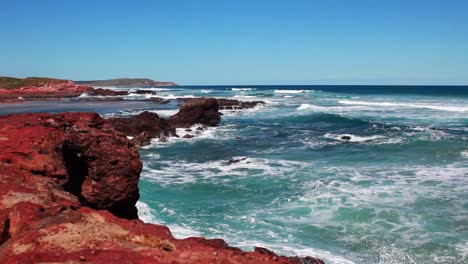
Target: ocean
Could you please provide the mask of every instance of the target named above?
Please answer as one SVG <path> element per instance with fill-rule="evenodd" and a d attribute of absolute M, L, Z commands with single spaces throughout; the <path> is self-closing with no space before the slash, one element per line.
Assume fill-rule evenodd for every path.
<path fill-rule="evenodd" d="M 329 263 L 468 263 L 468 87 L 418 86 L 181 86 L 156 88 L 159 97 L 170 98 L 200 96 L 266 101 L 266 105 L 239 111 L 223 111 L 221 125 L 206 130 L 193 139 L 172 138 L 165 142 L 155 141 L 139 151 L 144 165 L 140 185 L 141 198 L 137 205 L 140 217 L 147 222 L 168 225 L 176 237 L 200 236 L 225 239 L 230 245 L 250 250 L 255 246 L 267 247 L 280 254 L 318 257 Z M 0 113 L 35 111 L 55 112 L 64 111 L 96 111 L 105 116 L 127 116 L 150 110 L 167 117 L 177 112 L 177 104 L 158 105 L 146 102 L 127 101 L 123 102 L 50 103 L 30 102 L 19 105 L 1 105 Z M 130 94 L 127 99 L 144 99 L 145 95 Z"/>

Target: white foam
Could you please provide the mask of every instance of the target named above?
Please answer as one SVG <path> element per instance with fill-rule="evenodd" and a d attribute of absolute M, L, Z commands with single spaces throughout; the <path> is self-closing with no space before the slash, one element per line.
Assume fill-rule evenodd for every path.
<path fill-rule="evenodd" d="M 295 161 L 281 160 L 273 160 L 240 156 L 241 157 L 234 157 L 230 160 L 220 160 L 201 163 L 181 161 L 176 162 L 160 160 L 158 162 L 163 165 L 167 164 L 169 166 L 162 166 L 158 169 L 152 169 L 147 166 L 144 166 L 142 177 L 148 180 L 157 182 L 161 184 L 179 184 L 193 182 L 202 179 L 206 179 L 216 177 L 230 176 L 243 177 L 252 177 L 256 175 L 273 175 L 279 178 L 284 177 L 288 178 L 294 176 L 297 171 L 307 165 L 307 163 Z"/>
<path fill-rule="evenodd" d="M 301 111 L 310 111 L 317 112 L 332 113 L 343 112 L 367 110 L 373 110 L 373 109 L 363 106 L 320 106 L 312 104 L 304 103 L 299 106 L 296 110 Z"/>
<path fill-rule="evenodd" d="M 255 98 L 258 96 L 248 95 L 236 95 L 232 97 L 236 98 Z"/>
<path fill-rule="evenodd" d="M 299 110 L 309 110 L 322 112 L 330 110 L 330 108 L 328 107 L 319 106 L 311 104 L 302 104 L 296 109 Z"/>
<path fill-rule="evenodd" d="M 194 236 L 201 236 L 201 233 L 193 229 L 186 225 L 182 224 L 167 224 L 162 221 L 158 220 L 154 213 L 154 210 L 149 207 L 149 205 L 141 201 L 137 201 L 136 205 L 138 212 L 139 219 L 146 223 L 158 224 L 162 224 L 168 227 L 175 238 L 181 239 Z M 163 212 L 169 215 L 174 215 L 175 213 L 172 209 L 163 208 Z"/>
<path fill-rule="evenodd" d="M 209 93 L 213 92 L 213 90 L 209 90 L 203 89 L 199 92 L 204 93 Z"/>
<path fill-rule="evenodd" d="M 232 91 L 251 91 L 256 90 L 256 88 L 231 88 Z"/>
<path fill-rule="evenodd" d="M 284 90 L 276 89 L 274 92 L 274 93 L 279 94 L 285 94 L 290 93 L 294 94 L 303 93 L 307 93 L 312 91 L 314 90 Z"/>
<path fill-rule="evenodd" d="M 155 97 L 157 97 L 169 100 L 171 99 L 184 98 L 195 98 L 195 95 L 189 95 L 177 96 L 173 94 L 161 95 L 159 94 Z"/>
<path fill-rule="evenodd" d="M 468 107 L 464 106 L 452 106 L 440 105 L 420 104 L 406 103 L 384 102 L 375 102 L 361 101 L 343 100 L 339 100 L 338 103 L 348 105 L 363 105 L 367 106 L 388 107 L 397 107 L 416 108 L 429 109 L 441 111 L 460 112 L 466 112 L 468 111 Z"/>
<path fill-rule="evenodd" d="M 378 135 L 368 136 L 359 136 L 351 134 L 332 134 L 328 133 L 323 136 L 326 138 L 337 140 L 345 142 L 365 142 L 374 140 L 378 139 L 382 139 L 386 137 Z M 341 138 L 344 137 L 349 137 L 352 139 L 346 140 Z"/>
<path fill-rule="evenodd" d="M 148 223 L 152 223 L 157 224 L 157 221 L 155 216 L 153 215 L 152 210 L 149 206 L 149 205 L 143 202 L 139 201 L 137 201 L 136 206 L 138 210 L 138 216 L 143 222 Z"/>
<path fill-rule="evenodd" d="M 464 158 L 468 158 L 468 150 L 460 152 L 460 155 Z"/>
<path fill-rule="evenodd" d="M 156 113 L 157 114 L 162 117 L 167 118 L 172 116 L 173 115 L 177 114 L 179 110 L 177 109 L 166 109 L 162 110 L 151 110 L 150 112 Z"/>

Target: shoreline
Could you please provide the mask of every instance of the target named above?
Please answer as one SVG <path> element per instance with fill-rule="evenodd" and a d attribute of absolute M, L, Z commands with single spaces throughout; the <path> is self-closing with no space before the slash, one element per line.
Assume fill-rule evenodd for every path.
<path fill-rule="evenodd" d="M 137 217 L 135 205 L 138 200 L 138 182 L 141 166 L 137 150 L 122 133 L 116 132 L 110 123 L 94 113 L 62 113 L 58 114 L 13 114 L 0 117 L 0 147 L 2 151 L 0 158 L 0 201 L 2 208 L 0 212 L 1 241 L 0 259 L 7 263 L 19 261 L 110 261 L 123 258 L 134 259 L 134 263 L 146 263 L 151 261 L 166 262 L 170 261 L 220 263 L 227 261 L 234 263 L 324 263 L 316 258 L 281 257 L 266 249 L 256 248 L 252 253 L 228 246 L 223 240 L 197 238 L 175 239 L 166 227 L 144 223 L 139 220 L 130 220 Z M 187 101 L 176 117 L 169 118 L 170 128 L 190 126 L 192 122 L 216 125 L 210 118 L 218 116 L 217 102 L 208 100 L 215 108 L 205 107 L 207 100 L 200 99 L 193 102 Z M 28 239 L 33 237 L 39 242 L 31 245 Z M 199 112 L 197 119 L 191 119 L 194 110 Z M 103 138 L 96 144 L 96 138 Z M 21 153 L 29 153 L 24 158 Z"/>

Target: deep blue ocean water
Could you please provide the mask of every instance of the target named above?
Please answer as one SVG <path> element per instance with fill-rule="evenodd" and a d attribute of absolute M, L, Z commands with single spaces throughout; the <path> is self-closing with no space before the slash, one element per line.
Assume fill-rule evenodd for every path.
<path fill-rule="evenodd" d="M 144 166 L 140 185 L 141 199 L 138 204 L 140 216 L 146 221 L 168 225 L 176 237 L 199 236 L 224 239 L 232 245 L 247 249 L 257 246 L 267 247 L 285 255 L 309 255 L 322 258 L 328 263 L 468 263 L 468 87 L 413 86 L 183 86 L 179 87 L 156 88 L 158 95 L 169 99 L 184 96 L 204 96 L 266 101 L 267 105 L 244 111 L 225 111 L 219 127 L 211 128 L 192 139 L 171 139 L 167 142 L 154 142 L 140 151 Z M 97 111 L 106 116 L 136 114 L 144 110 L 151 110 L 165 117 L 177 112 L 177 104 L 159 105 L 140 102 L 100 103 L 67 103 L 58 106 L 51 103 L 27 103 L 21 106 L 0 106 L 0 113 L 24 111 L 59 111 L 63 109 L 74 111 Z M 348 141 L 341 139 L 344 135 L 352 138 Z M 132 95 L 127 99 L 137 99 L 139 95 Z"/>

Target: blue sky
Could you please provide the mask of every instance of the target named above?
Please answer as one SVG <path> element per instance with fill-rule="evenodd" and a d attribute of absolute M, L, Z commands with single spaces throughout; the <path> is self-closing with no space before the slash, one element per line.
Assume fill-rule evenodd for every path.
<path fill-rule="evenodd" d="M 82 0 L 71 1 L 59 0 L 2 0 L 0 4 L 0 75 L 23 77 L 30 76 L 45 76 L 79 80 L 124 77 L 145 77 L 184 84 L 468 84 L 468 0 L 393 0 L 389 1 L 369 0 L 284 0 L 280 1 L 240 0 L 225 1 L 221 0 L 112 1 Z"/>

